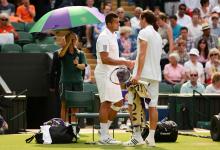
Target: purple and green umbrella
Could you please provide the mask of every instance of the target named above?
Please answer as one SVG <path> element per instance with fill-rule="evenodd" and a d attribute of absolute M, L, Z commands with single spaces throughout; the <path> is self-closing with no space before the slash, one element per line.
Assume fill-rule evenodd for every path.
<path fill-rule="evenodd" d="M 101 23 L 105 21 L 105 16 L 102 14 L 96 9 L 83 6 L 69 6 L 71 7 L 66 7 L 53 10 L 47 13 L 38 20 L 31 29 L 30 32 L 30 33 L 37 32 L 44 32 L 50 30 L 54 30 L 67 29 L 76 27 L 90 24 L 94 24 Z"/>

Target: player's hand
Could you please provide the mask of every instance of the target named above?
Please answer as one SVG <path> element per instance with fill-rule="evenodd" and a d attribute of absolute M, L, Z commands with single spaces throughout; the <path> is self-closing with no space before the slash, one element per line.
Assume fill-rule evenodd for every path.
<path fill-rule="evenodd" d="M 131 71 L 133 69 L 135 64 L 134 61 L 127 61 L 126 67 L 127 66 Z"/>
<path fill-rule="evenodd" d="M 136 76 L 132 77 L 131 81 L 133 85 L 134 84 L 135 85 L 136 83 L 137 85 L 140 78 L 138 75 L 134 75 Z"/>
<path fill-rule="evenodd" d="M 74 66 L 75 65 L 79 64 L 79 58 L 77 56 L 73 61 Z"/>

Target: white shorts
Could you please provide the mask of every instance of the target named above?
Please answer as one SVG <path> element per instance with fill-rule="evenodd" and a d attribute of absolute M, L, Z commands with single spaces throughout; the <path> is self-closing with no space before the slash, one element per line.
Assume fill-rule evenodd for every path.
<path fill-rule="evenodd" d="M 107 101 L 114 103 L 115 103 L 123 99 L 122 94 L 121 88 L 120 85 L 113 84 L 110 80 L 108 73 L 101 73 L 96 70 L 95 71 L 95 77 L 98 90 L 99 94 L 100 100 L 101 103 Z"/>
<path fill-rule="evenodd" d="M 159 91 L 159 81 L 147 79 L 142 79 L 140 80 L 145 81 L 149 83 L 149 85 L 145 85 L 146 90 L 147 89 L 149 96 L 151 100 L 148 106 L 151 107 L 156 107 L 158 103 Z M 129 104 L 132 104 L 134 99 L 134 95 L 133 94 L 129 92 L 128 94 L 128 98 Z"/>

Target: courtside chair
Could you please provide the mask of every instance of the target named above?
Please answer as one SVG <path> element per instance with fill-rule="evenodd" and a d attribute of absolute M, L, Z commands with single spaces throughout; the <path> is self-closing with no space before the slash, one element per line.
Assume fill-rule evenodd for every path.
<path fill-rule="evenodd" d="M 20 31 L 22 32 L 17 32 L 19 36 L 19 39 L 15 42 L 18 44 L 22 46 L 25 44 L 28 44 L 33 42 L 33 38 L 32 34 L 31 34 L 27 32 L 24 32 Z"/>
<path fill-rule="evenodd" d="M 5 44 L 1 45 L 1 53 L 21 53 L 22 51 L 22 47 L 20 45 L 16 44 Z"/>
<path fill-rule="evenodd" d="M 16 31 L 25 31 L 25 23 L 23 23 L 11 22 L 12 26 L 14 27 Z"/>
<path fill-rule="evenodd" d="M 159 93 L 166 94 L 174 93 L 173 92 L 173 86 L 165 82 L 159 82 Z"/>
<path fill-rule="evenodd" d="M 28 53 L 38 53 L 45 52 L 45 50 L 46 49 L 42 48 L 43 47 L 38 44 L 34 43 L 29 43 L 31 44 L 25 44 L 23 47 L 23 52 Z"/>
<path fill-rule="evenodd" d="M 83 83 L 83 90 L 85 91 L 89 91 L 94 93 L 95 94 L 99 93 L 98 92 L 97 85 L 92 83 Z"/>
<path fill-rule="evenodd" d="M 72 115 L 75 115 L 78 119 L 81 118 L 96 118 L 98 115 L 98 113 L 93 113 L 94 101 L 94 94 L 92 92 L 86 91 L 65 91 L 65 95 L 66 107 L 67 109 L 72 108 L 83 108 L 84 112 L 82 113 L 69 114 L 69 110 L 68 113 L 68 117 Z M 93 124 L 93 142 L 94 140 L 94 122 Z M 69 123 L 71 123 L 70 121 Z"/>

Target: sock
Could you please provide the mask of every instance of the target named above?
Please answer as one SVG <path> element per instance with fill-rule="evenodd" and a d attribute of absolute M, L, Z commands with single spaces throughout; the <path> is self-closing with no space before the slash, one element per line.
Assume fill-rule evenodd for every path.
<path fill-rule="evenodd" d="M 133 129 L 133 134 L 134 138 L 141 139 L 142 139 L 141 133 L 141 129 L 140 126 L 134 126 Z"/>
<path fill-rule="evenodd" d="M 108 123 L 100 123 L 100 129 L 101 139 L 105 139 L 108 135 Z"/>
<path fill-rule="evenodd" d="M 147 139 L 154 140 L 155 130 L 150 129 L 149 131 L 149 135 L 148 135 Z"/>
<path fill-rule="evenodd" d="M 107 125 L 108 123 L 108 129 L 109 129 L 112 123 L 112 121 L 108 120 Z"/>
<path fill-rule="evenodd" d="M 75 134 L 76 135 L 77 134 L 76 127 L 77 123 L 75 122 L 71 122 L 72 127 L 74 135 Z"/>

